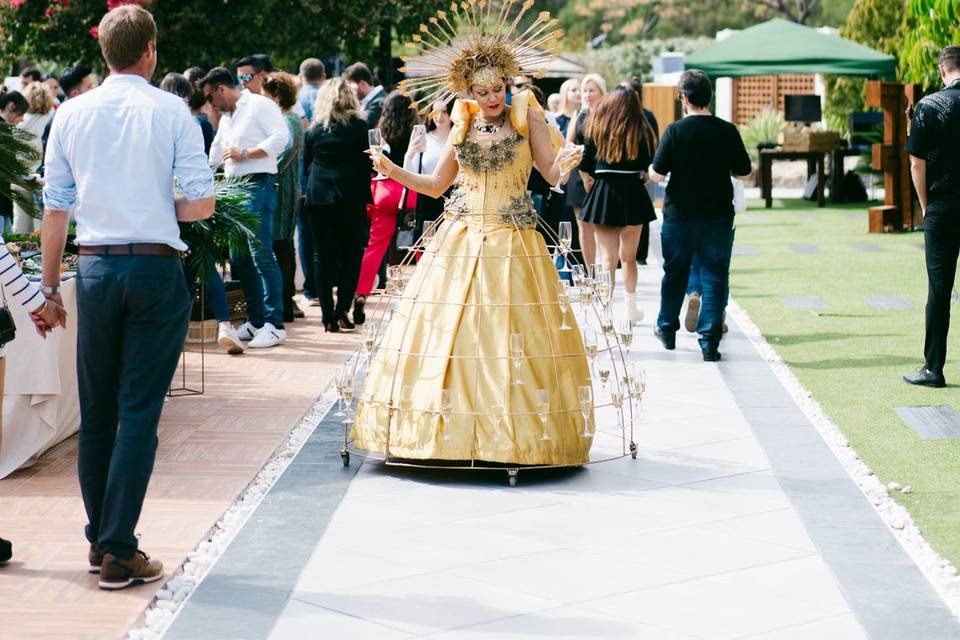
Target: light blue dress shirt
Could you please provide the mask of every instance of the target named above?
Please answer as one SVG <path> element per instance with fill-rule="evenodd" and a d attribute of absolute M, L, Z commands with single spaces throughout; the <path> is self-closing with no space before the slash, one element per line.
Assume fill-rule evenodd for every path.
<path fill-rule="evenodd" d="M 181 98 L 151 86 L 140 76 L 114 73 L 100 87 L 67 101 L 59 108 L 51 129 L 45 159 L 44 205 L 47 210 L 72 211 L 77 225 L 77 244 L 98 245 L 140 243 L 164 243 L 180 251 L 187 248 L 180 238 L 174 203 L 174 181 L 188 200 L 197 200 L 214 196 L 213 174 L 207 162 L 201 130 Z"/>

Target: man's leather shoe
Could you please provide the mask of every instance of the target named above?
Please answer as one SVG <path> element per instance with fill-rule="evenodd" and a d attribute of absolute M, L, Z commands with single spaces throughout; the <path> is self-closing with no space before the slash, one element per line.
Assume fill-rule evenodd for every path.
<path fill-rule="evenodd" d="M 721 360 L 722 356 L 715 345 L 710 347 L 702 347 L 702 354 L 704 362 L 717 362 Z"/>
<path fill-rule="evenodd" d="M 654 331 L 654 335 L 659 339 L 663 346 L 667 350 L 674 350 L 676 345 L 675 344 L 676 339 L 675 334 L 665 334 L 661 331 L 659 327 L 655 327 Z"/>
<path fill-rule="evenodd" d="M 106 590 L 119 590 L 130 586 L 152 582 L 163 578 L 163 566 L 159 561 L 151 560 L 147 554 L 139 550 L 129 559 L 125 560 L 108 553 L 104 554 L 99 580 L 99 588 Z"/>
<path fill-rule="evenodd" d="M 920 369 L 917 373 L 909 374 L 903 376 L 904 381 L 910 384 L 935 388 L 942 388 L 946 386 L 945 377 L 941 374 L 936 374 L 924 367 Z"/>
<path fill-rule="evenodd" d="M 104 552 L 101 546 L 96 543 L 91 543 L 89 549 L 88 555 L 89 569 L 89 573 L 94 574 L 99 574 L 103 563 Z"/>

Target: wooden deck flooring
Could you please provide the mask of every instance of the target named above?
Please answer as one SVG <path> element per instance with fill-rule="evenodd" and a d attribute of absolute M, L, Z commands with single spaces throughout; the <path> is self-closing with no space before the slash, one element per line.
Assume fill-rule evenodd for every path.
<path fill-rule="evenodd" d="M 357 343 L 359 333 L 324 335 L 318 308 L 304 308 L 308 317 L 288 326 L 288 341 L 279 348 L 249 351 L 235 358 L 218 351 L 206 353 L 206 393 L 201 396 L 173 398 L 167 402 L 160 425 L 157 461 L 138 530 L 143 550 L 162 561 L 169 578 L 268 459 L 325 388 L 337 368 Z M 163 582 L 111 593 L 97 589 L 97 576 L 86 573 L 87 544 L 83 534 L 85 519 L 76 473 L 76 435 L 43 457 L 37 465 L 0 481 L 0 535 L 14 542 L 14 559 L 0 570 L 0 635 L 4 640 L 23 639 L 100 639 L 121 638 L 143 611 Z M 199 354 L 188 354 L 188 385 L 198 379 Z"/>

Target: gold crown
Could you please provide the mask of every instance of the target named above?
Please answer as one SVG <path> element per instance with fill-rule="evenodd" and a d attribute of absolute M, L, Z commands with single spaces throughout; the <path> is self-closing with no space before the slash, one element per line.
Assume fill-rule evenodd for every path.
<path fill-rule="evenodd" d="M 474 84 L 489 86 L 501 78 L 523 75 L 542 77 L 545 73 L 543 67 L 556 56 L 555 46 L 563 33 L 547 11 L 539 13 L 526 29 L 517 28 L 522 18 L 534 6 L 534 0 L 525 0 L 511 19 L 516 0 L 462 0 L 450 4 L 450 12 L 440 11 L 425 24 L 420 25 L 419 31 L 406 46 L 419 54 L 416 58 L 402 58 L 406 64 L 400 71 L 416 77 L 402 81 L 399 89 L 414 100 L 413 107 L 426 104 L 421 113 L 427 112 L 433 104 L 439 109 Z"/>

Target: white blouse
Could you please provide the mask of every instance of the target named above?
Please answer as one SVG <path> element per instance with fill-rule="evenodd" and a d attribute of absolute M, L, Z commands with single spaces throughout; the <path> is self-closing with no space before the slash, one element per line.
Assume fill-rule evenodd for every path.
<path fill-rule="evenodd" d="M 447 143 L 447 139 L 441 139 L 432 132 L 426 134 L 426 141 L 424 153 L 412 156 L 406 155 L 403 169 L 412 173 L 417 173 L 425 175 L 432 175 L 440 159 L 442 153 Z M 422 155 L 422 169 L 419 161 Z"/>

